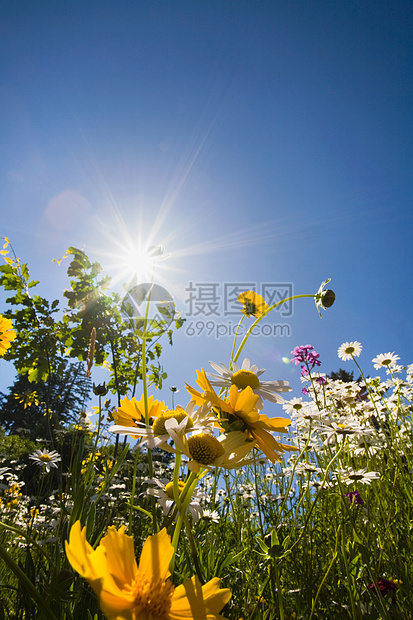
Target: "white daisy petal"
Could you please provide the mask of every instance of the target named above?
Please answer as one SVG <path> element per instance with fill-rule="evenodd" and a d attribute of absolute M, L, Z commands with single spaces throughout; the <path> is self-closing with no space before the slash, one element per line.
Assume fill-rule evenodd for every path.
<path fill-rule="evenodd" d="M 362 345 L 357 341 L 352 342 L 346 342 L 341 345 L 338 350 L 338 357 L 344 361 L 350 360 L 354 357 L 358 357 L 361 353 L 362 349 Z"/>
<path fill-rule="evenodd" d="M 259 378 L 261 374 L 265 372 L 265 369 L 258 369 L 257 365 L 252 365 L 249 359 L 245 358 L 242 363 L 241 367 L 234 363 L 232 371 L 223 364 L 218 364 L 214 362 L 210 362 L 213 369 L 217 371 L 219 375 L 212 373 L 207 373 L 209 379 L 212 386 L 223 388 L 228 388 L 232 385 L 236 385 L 241 390 L 248 386 L 257 394 L 260 398 L 257 404 L 258 410 L 263 408 L 262 398 L 274 403 L 284 403 L 284 400 L 280 393 L 288 392 L 292 390 L 287 381 L 280 380 L 270 381 L 261 381 Z"/>

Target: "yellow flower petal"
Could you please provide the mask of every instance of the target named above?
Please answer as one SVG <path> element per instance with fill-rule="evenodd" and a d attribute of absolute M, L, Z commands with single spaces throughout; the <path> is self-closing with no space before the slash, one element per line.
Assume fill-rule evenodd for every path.
<path fill-rule="evenodd" d="M 16 336 L 16 332 L 12 329 L 13 325 L 11 320 L 7 318 L 0 315 L 0 356 L 5 355 L 7 349 L 11 347 L 11 342 L 15 340 Z"/>
<path fill-rule="evenodd" d="M 76 521 L 72 527 L 70 532 L 69 541 L 65 541 L 66 554 L 70 563 L 75 570 L 86 579 L 94 581 L 100 577 L 99 573 L 97 574 L 91 562 L 91 557 L 95 552 L 86 539 L 86 526 L 82 530 L 80 521 Z"/>
<path fill-rule="evenodd" d="M 116 425 L 123 426 L 136 426 L 135 421 L 140 421 L 145 419 L 145 403 L 144 396 L 143 394 L 139 402 L 135 397 L 129 399 L 126 397 L 121 400 L 120 405 L 113 413 L 113 415 Z M 147 400 L 148 413 L 149 417 L 156 417 L 160 415 L 162 411 L 167 411 L 164 401 L 154 400 L 153 396 L 149 396 Z"/>
<path fill-rule="evenodd" d="M 266 312 L 269 308 L 263 297 L 254 291 L 248 291 L 240 294 L 237 300 L 244 306 L 242 312 L 248 317 L 253 316 L 257 318 Z"/>
<path fill-rule="evenodd" d="M 219 587 L 220 579 L 213 579 L 202 587 L 196 576 L 175 589 L 169 578 L 169 566 L 174 550 L 165 528 L 155 535 L 148 538 L 144 544 L 138 569 L 134 555 L 132 537 L 126 535 L 124 526 L 118 531 L 112 526 L 95 551 L 86 540 L 86 527 L 82 529 L 79 520 L 71 528 L 69 539 L 66 543 L 66 553 L 71 564 L 89 583 L 99 598 L 101 609 L 109 620 L 223 620 L 219 612 L 231 596 L 230 591 Z"/>
<path fill-rule="evenodd" d="M 139 564 L 139 571 L 149 579 L 160 580 L 164 581 L 170 574 L 169 569 L 169 565 L 174 553 L 174 549 L 171 543 L 170 537 L 167 532 L 165 527 L 159 533 L 149 537 L 145 542 L 143 547 Z"/>
<path fill-rule="evenodd" d="M 106 555 L 110 560 L 110 572 L 117 581 L 124 583 L 131 583 L 135 577 L 138 569 L 137 567 L 134 549 L 133 537 L 129 536 L 125 534 L 125 526 L 122 526 L 118 532 L 114 526 L 110 526 L 105 537 L 102 538 L 100 545 L 104 548 Z"/>
<path fill-rule="evenodd" d="M 196 576 L 194 576 L 183 584 L 175 589 L 172 599 L 172 604 L 169 616 L 170 620 L 220 620 L 223 618 L 219 613 L 223 607 L 229 600 L 231 596 L 230 589 L 220 589 L 220 579 L 216 578 L 212 579 L 203 587 Z"/>
<path fill-rule="evenodd" d="M 187 384 L 186 385 L 186 390 L 190 393 L 192 398 L 198 406 L 202 405 L 206 401 L 208 401 L 208 393 L 215 393 L 207 377 L 204 368 L 200 371 L 196 370 L 197 376 L 197 383 L 203 392 L 199 392 Z"/>
<path fill-rule="evenodd" d="M 269 432 L 264 429 L 257 426 L 252 427 L 249 431 L 256 441 L 260 449 L 273 463 L 281 461 L 280 455 L 285 451 L 298 451 L 297 447 L 279 443 Z"/>
<path fill-rule="evenodd" d="M 248 386 L 243 390 L 240 393 L 235 385 L 230 388 L 228 400 L 233 409 L 235 414 L 244 419 L 245 417 L 252 422 L 259 420 L 259 414 L 255 407 L 259 399 L 259 395 L 255 394 L 250 386 Z"/>
<path fill-rule="evenodd" d="M 287 432 L 286 427 L 291 424 L 291 420 L 284 418 L 270 418 L 264 414 L 260 414 L 259 419 L 255 425 L 259 427 L 263 428 L 267 430 L 281 432 Z"/>

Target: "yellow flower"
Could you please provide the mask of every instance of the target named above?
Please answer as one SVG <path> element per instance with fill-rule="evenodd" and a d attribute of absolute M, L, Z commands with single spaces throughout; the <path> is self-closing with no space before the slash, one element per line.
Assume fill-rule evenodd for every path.
<path fill-rule="evenodd" d="M 296 447 L 279 443 L 270 433 L 275 432 L 287 433 L 286 427 L 290 425 L 291 421 L 285 418 L 270 418 L 267 416 L 259 413 L 256 407 L 259 395 L 255 394 L 250 386 L 248 386 L 240 392 L 236 385 L 232 385 L 229 391 L 228 397 L 225 401 L 220 398 L 213 391 L 205 393 L 205 398 L 220 412 L 220 416 L 226 419 L 221 423 L 224 429 L 229 424 L 233 429 L 242 430 L 255 440 L 259 448 L 273 463 L 281 460 L 280 454 L 286 451 L 298 450 Z"/>
<path fill-rule="evenodd" d="M 13 394 L 14 398 L 21 404 L 22 404 L 24 409 L 28 407 L 35 406 L 39 406 L 40 402 L 38 399 L 38 395 L 36 391 L 27 390 L 22 394 Z"/>
<path fill-rule="evenodd" d="M 7 349 L 11 346 L 11 342 L 15 340 L 16 336 L 16 332 L 12 329 L 13 325 L 11 320 L 0 315 L 0 356 L 6 355 Z"/>
<path fill-rule="evenodd" d="M 143 394 L 139 402 L 134 397 L 131 399 L 125 398 L 121 400 L 120 406 L 113 413 L 113 417 L 115 421 L 116 425 L 132 427 L 136 426 L 136 421 L 141 422 L 145 422 L 145 403 L 144 396 Z M 152 395 L 147 398 L 148 404 L 148 411 L 149 417 L 157 417 L 163 412 L 167 410 L 164 401 L 154 400 Z"/>
<path fill-rule="evenodd" d="M 248 291 L 240 294 L 238 300 L 244 307 L 242 311 L 247 317 L 253 316 L 258 318 L 267 311 L 269 307 L 262 296 L 253 291 Z"/>
<path fill-rule="evenodd" d="M 214 392 L 213 388 L 207 377 L 204 368 L 200 371 L 196 370 L 197 376 L 197 384 L 201 387 L 202 393 L 196 390 L 187 384 L 186 385 L 186 390 L 190 393 L 191 397 L 197 405 L 201 405 L 206 402 L 205 394 L 208 394 L 210 392 Z"/>
<path fill-rule="evenodd" d="M 124 525 L 118 530 L 112 525 L 95 550 L 91 546 L 86 540 L 86 527 L 82 528 L 79 520 L 71 528 L 69 539 L 66 543 L 66 553 L 71 566 L 87 580 L 98 597 L 102 611 L 111 620 L 224 620 L 219 613 L 231 596 L 229 589 L 220 589 L 220 581 L 217 577 L 202 586 L 196 575 L 175 588 L 170 580 L 169 565 L 174 553 L 170 540 L 165 528 L 145 541 L 138 566 L 135 559 L 133 538 L 125 534 Z"/>

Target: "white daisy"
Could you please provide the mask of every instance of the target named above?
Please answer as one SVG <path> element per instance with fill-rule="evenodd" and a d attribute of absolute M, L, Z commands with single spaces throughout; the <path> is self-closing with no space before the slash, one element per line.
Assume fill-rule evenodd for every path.
<path fill-rule="evenodd" d="M 354 357 L 359 357 L 361 353 L 362 349 L 362 345 L 357 341 L 352 342 L 346 342 L 341 345 L 338 350 L 338 357 L 344 361 L 350 360 Z"/>
<path fill-rule="evenodd" d="M 322 469 L 318 467 L 311 463 L 303 463 L 297 465 L 295 471 L 297 475 L 309 474 L 313 473 L 320 474 L 322 473 Z"/>
<path fill-rule="evenodd" d="M 237 468 L 247 463 L 246 457 L 252 450 L 257 442 L 248 438 L 244 432 L 240 431 L 234 431 L 227 434 L 222 434 L 217 437 L 210 433 L 195 433 L 188 438 L 182 428 L 175 419 L 171 419 L 165 422 L 165 427 L 170 436 L 173 440 L 175 445 L 175 449 L 167 445 L 163 446 L 164 449 L 174 452 L 177 450 L 189 458 L 188 469 L 197 473 L 202 468 L 217 467 L 221 467 L 229 469 L 233 468 Z"/>
<path fill-rule="evenodd" d="M 380 354 L 372 360 L 375 369 L 385 368 L 394 370 L 393 369 L 400 357 L 391 352 L 384 354 Z"/>
<path fill-rule="evenodd" d="M 288 401 L 283 404 L 283 408 L 286 412 L 287 414 L 291 414 L 298 411 L 303 412 L 303 410 L 307 404 L 308 403 L 303 403 L 303 401 L 302 397 L 297 398 L 295 396 L 294 398 Z"/>
<path fill-rule="evenodd" d="M 358 438 L 352 438 L 351 444 L 349 447 L 349 451 L 351 455 L 358 456 L 362 455 L 364 456 L 371 457 L 377 453 L 385 447 L 385 442 L 381 438 L 376 435 L 371 434 L 370 436 L 365 436 Z"/>
<path fill-rule="evenodd" d="M 336 422 L 331 420 L 328 424 L 322 424 L 316 429 L 320 434 L 325 436 L 324 445 L 329 445 L 334 443 L 337 441 L 339 443 L 343 441 L 348 436 L 356 434 L 360 427 L 357 423 L 349 423 L 346 419 L 342 420 L 341 419 Z"/>
<path fill-rule="evenodd" d="M 47 473 L 52 468 L 58 468 L 57 463 L 61 461 L 61 457 L 59 455 L 56 451 L 40 450 L 35 450 L 35 452 L 28 457 L 33 460 L 40 466 L 44 467 Z"/>
<path fill-rule="evenodd" d="M 261 381 L 259 377 L 265 372 L 265 369 L 258 369 L 258 366 L 250 364 L 250 360 L 245 358 L 240 368 L 236 363 L 233 363 L 233 371 L 223 364 L 218 364 L 214 362 L 210 362 L 210 366 L 220 374 L 206 373 L 211 379 L 210 383 L 214 386 L 227 388 L 235 384 L 240 391 L 250 386 L 254 393 L 261 396 L 257 404 L 259 409 L 263 408 L 262 398 L 275 403 L 285 403 L 284 399 L 278 394 L 288 392 L 292 390 L 288 382 L 283 380 L 267 381 Z"/>
<path fill-rule="evenodd" d="M 357 470 L 353 470 L 349 468 L 345 468 L 347 469 L 339 470 L 334 473 L 334 477 L 340 479 L 342 483 L 349 485 L 354 483 L 361 484 L 370 484 L 372 480 L 380 478 L 380 473 L 373 471 L 368 473 L 367 468 Z"/>
<path fill-rule="evenodd" d="M 204 509 L 201 517 L 202 519 L 207 521 L 211 521 L 215 523 L 219 523 L 220 517 L 220 513 L 216 510 Z"/>
<path fill-rule="evenodd" d="M 165 410 L 155 417 L 152 425 L 147 425 L 137 420 L 131 420 L 132 426 L 113 425 L 109 427 L 109 431 L 114 433 L 128 435 L 133 438 L 143 438 L 136 447 L 143 447 L 146 443 L 149 449 L 158 448 L 167 449 L 166 444 L 170 437 L 167 429 L 165 426 L 165 422 L 170 419 L 176 420 L 179 427 L 179 433 L 186 433 L 196 431 L 210 431 L 216 419 L 205 404 L 197 409 L 194 401 L 190 401 L 185 409 L 178 405 L 173 411 Z"/>
<path fill-rule="evenodd" d="M 157 497 L 160 505 L 165 516 L 171 513 L 170 512 L 175 503 L 174 501 L 173 482 L 165 479 L 148 479 L 148 483 L 156 484 L 157 488 L 152 487 L 147 490 L 147 493 L 152 496 Z M 199 489 L 195 489 L 190 502 L 186 510 L 191 514 L 194 524 L 202 517 L 204 512 L 199 501 L 206 499 L 206 495 Z M 178 489 L 180 495 L 185 485 L 184 481 L 178 481 Z"/>

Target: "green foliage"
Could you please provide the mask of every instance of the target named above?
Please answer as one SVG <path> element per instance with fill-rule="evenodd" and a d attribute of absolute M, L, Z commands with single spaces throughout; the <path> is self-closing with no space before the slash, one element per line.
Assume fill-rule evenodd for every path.
<path fill-rule="evenodd" d="M 63 293 L 69 307 L 61 311 L 59 300 L 50 301 L 39 295 L 32 296 L 31 291 L 39 282 L 30 279 L 28 266 L 17 258 L 6 257 L 7 264 L 0 266 L 0 285 L 7 291 L 14 292 L 5 301 L 12 306 L 4 315 L 12 319 L 17 338 L 5 355 L 5 359 L 13 362 L 18 373 L 33 384 L 32 391 L 39 390 L 49 396 L 41 399 L 46 408 L 46 416 L 57 422 L 67 423 L 66 410 L 62 411 L 51 398 L 53 387 L 68 371 L 69 359 L 84 362 L 88 359 L 92 328 L 96 329 L 96 337 L 90 362 L 98 366 L 106 365 L 109 374 L 108 387 L 119 398 L 131 392 L 133 396 L 138 384 L 142 379 L 142 337 L 146 338 L 146 364 L 149 383 L 160 388 L 167 375 L 160 363 L 162 347 L 158 340 L 165 332 L 172 345 L 172 330 L 165 327 L 174 319 L 175 328 L 180 329 L 184 319 L 170 314 L 169 310 L 159 306 L 159 312 L 169 315 L 158 321 L 150 320 L 140 323 L 125 316 L 121 296 L 109 290 L 111 281 L 109 276 L 101 275 L 102 267 L 98 262 L 92 262 L 82 250 L 70 246 L 65 258 L 72 256 L 67 272 L 70 279 L 70 288 Z M 23 412 L 12 407 L 12 394 L 2 399 L 4 408 L 3 422 L 13 433 L 20 425 Z M 72 385 L 74 392 L 80 392 L 85 376 L 80 372 Z M 15 385 L 14 394 L 23 394 L 27 391 L 25 386 Z M 14 413 L 18 414 L 14 423 L 9 420 Z"/>
<path fill-rule="evenodd" d="M 23 456 L 32 452 L 36 449 L 36 444 L 26 437 L 18 435 L 6 435 L 4 428 L 0 427 L 0 457 L 3 463 L 7 463 L 12 460 L 18 460 Z"/>
<path fill-rule="evenodd" d="M 14 328 L 17 334 L 16 340 L 4 356 L 6 360 L 13 361 L 18 374 L 27 374 L 30 382 L 45 381 L 51 372 L 60 372 L 65 366 L 65 346 L 62 338 L 61 323 L 54 318 L 58 311 L 59 302 L 55 299 L 52 303 L 39 295 L 31 296 L 30 289 L 36 286 L 39 282 L 30 280 L 28 267 L 17 259 L 14 263 L 0 266 L 0 284 L 7 291 L 14 291 L 14 294 L 6 298 L 6 302 L 14 306 L 13 310 L 6 311 L 4 315 L 12 319 Z"/>
<path fill-rule="evenodd" d="M 404 620 L 410 618 L 413 601 L 410 568 L 413 563 L 413 515 L 412 366 L 405 368 L 405 378 L 392 375 L 386 382 L 361 378 L 354 383 L 352 373 L 341 370 L 322 381 L 313 373 L 306 375 L 308 402 L 297 399 L 286 405 L 295 423 L 291 438 L 299 450 L 285 461 L 270 465 L 247 435 L 251 450 L 239 468 L 229 471 L 200 465 L 185 450 L 187 435 L 209 427 L 212 434 L 220 420 L 215 415 L 210 390 L 204 395 L 203 406 L 193 408 L 195 425 L 171 431 L 175 451 L 172 457 L 170 442 L 154 449 L 153 426 L 138 419 L 134 431 L 153 447 L 132 451 L 127 441 L 113 443 L 105 434 L 109 401 L 104 401 L 106 385 L 93 388 L 99 404 L 95 429 L 69 423 L 80 399 L 58 413 L 52 438 L 62 460 L 29 462 L 34 444 L 26 438 L 0 435 L 3 460 L 0 476 L 0 618 L 32 620 L 104 620 L 98 599 L 84 580 L 75 574 L 63 550 L 72 525 L 78 520 L 86 529 L 88 543 L 95 549 L 110 526 L 123 527 L 134 537 L 137 558 L 147 537 L 166 527 L 175 550 L 169 569 L 175 586 L 195 574 L 202 584 L 218 576 L 233 595 L 221 615 L 229 620 L 363 620 Z M 26 381 L 17 386 L 17 401 L 28 419 L 28 408 L 40 407 L 48 397 L 48 409 L 62 393 L 75 367 L 68 360 L 91 363 L 109 363 L 109 388 L 119 396 L 132 392 L 141 380 L 145 400 L 149 384 L 160 385 L 165 375 L 160 363 L 162 349 L 158 340 L 164 332 L 171 339 L 170 315 L 158 319 L 136 318 L 115 293 L 109 293 L 110 282 L 82 251 L 70 247 L 68 308 L 60 319 L 57 308 L 29 295 L 30 283 L 27 267 L 10 259 L 1 277 L 4 288 L 15 292 L 9 313 L 22 333 L 7 353 Z M 241 436 L 248 417 L 251 428 L 265 430 L 266 418 L 254 409 L 242 412 Z M 35 352 L 24 367 L 22 352 L 28 341 Z M 83 373 L 67 391 L 75 398 L 77 387 L 86 385 Z M 232 358 L 237 360 L 249 336 L 245 336 L 235 354 L 235 341 Z M 10 416 L 8 430 L 14 430 L 19 421 Z M 223 421 L 221 434 L 235 430 Z M 116 579 L 122 580 L 115 557 Z M 92 329 L 96 330 L 96 342 L 90 343 Z M 189 468 L 180 450 L 192 461 Z M 142 287 L 143 300 L 150 293 Z M 57 422 L 64 422 L 56 433 Z"/>
<path fill-rule="evenodd" d="M 108 388 L 119 397 L 126 395 L 130 391 L 134 394 L 138 383 L 142 378 L 142 337 L 147 338 L 147 363 L 149 383 L 161 388 L 166 375 L 159 362 L 163 347 L 157 341 L 164 332 L 166 322 L 141 319 L 140 324 L 135 317 L 132 321 L 132 309 L 129 310 L 130 319 L 124 302 L 117 293 L 109 292 L 110 280 L 109 276 L 99 277 L 102 269 L 99 263 L 90 261 L 84 252 L 71 246 L 67 252 L 73 257 L 68 269 L 71 288 L 63 294 L 68 301 L 69 310 L 63 319 L 69 328 L 65 343 L 70 351 L 70 355 L 81 360 L 86 359 L 91 331 L 96 328 L 96 338 L 94 358 L 96 365 L 102 365 L 110 359 Z M 180 327 L 182 323 L 177 319 L 176 328 Z M 160 307 L 159 311 L 166 311 Z"/>
<path fill-rule="evenodd" d="M 344 382 L 350 382 L 354 381 L 354 372 L 352 371 L 347 371 L 341 368 L 337 371 L 333 371 L 328 375 L 330 379 L 335 380 L 340 380 Z"/>

